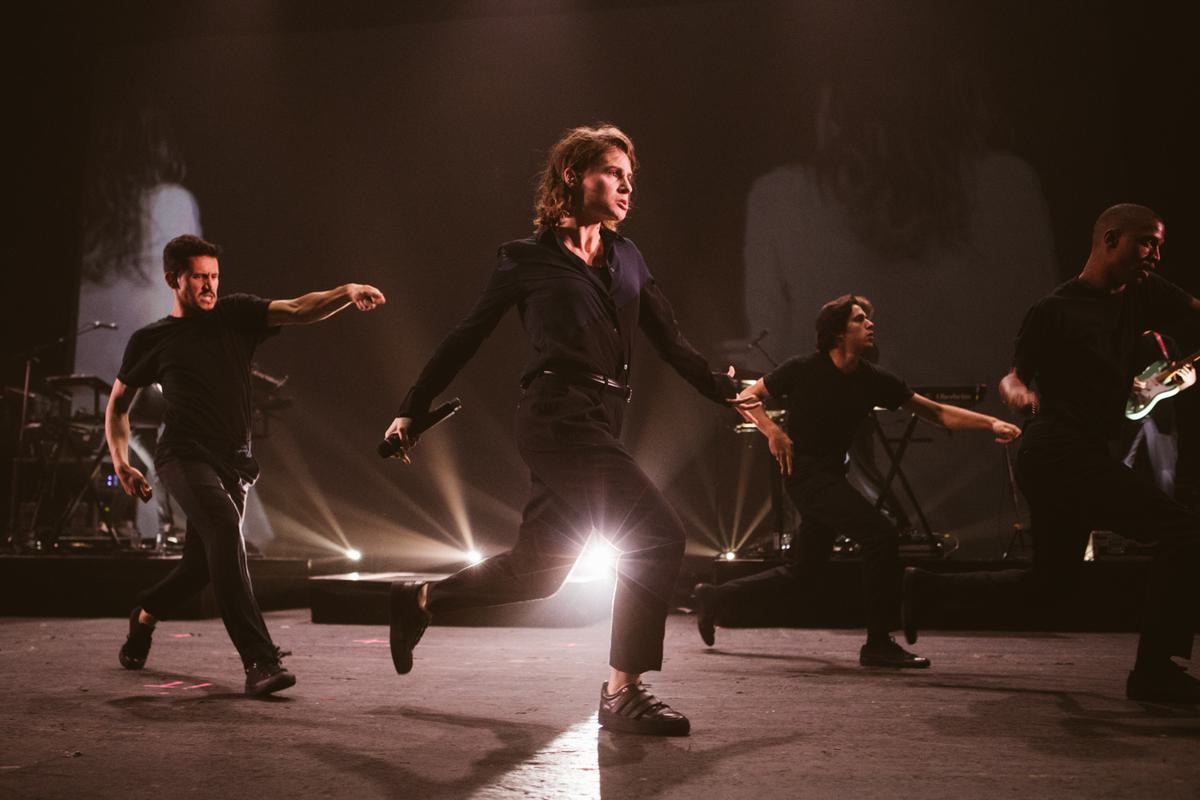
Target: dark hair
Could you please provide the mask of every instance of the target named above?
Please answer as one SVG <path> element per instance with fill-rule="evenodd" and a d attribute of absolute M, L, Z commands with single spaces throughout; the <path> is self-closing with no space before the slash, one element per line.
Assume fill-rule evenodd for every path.
<path fill-rule="evenodd" d="M 568 168 L 580 175 L 597 164 L 610 149 L 617 148 L 628 156 L 632 170 L 636 171 L 638 167 L 632 140 L 616 126 L 606 123 L 598 123 L 594 126 L 581 126 L 568 130 L 551 148 L 539 173 L 534 202 L 534 230 L 540 231 L 557 227 L 562 219 L 574 214 L 572 191 L 564 181 L 563 174 Z M 604 226 L 616 230 L 616 222 L 606 221 Z"/>
<path fill-rule="evenodd" d="M 176 237 L 167 243 L 163 251 L 163 269 L 166 276 L 175 275 L 187 271 L 190 266 L 190 259 L 201 256 L 206 256 L 218 258 L 222 251 L 219 245 L 207 241 L 197 236 L 188 234 Z"/>
<path fill-rule="evenodd" d="M 848 293 L 823 305 L 816 318 L 815 323 L 818 350 L 823 353 L 836 349 L 838 337 L 844 334 L 854 305 L 860 306 L 869 318 L 873 313 L 873 306 L 867 298 Z"/>

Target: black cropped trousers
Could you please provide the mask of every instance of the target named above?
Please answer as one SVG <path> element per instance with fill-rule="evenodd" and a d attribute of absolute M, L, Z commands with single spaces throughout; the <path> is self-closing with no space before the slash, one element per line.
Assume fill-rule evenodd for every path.
<path fill-rule="evenodd" d="M 630 674 L 661 669 L 666 616 L 685 547 L 685 531 L 675 511 L 618 440 L 626 400 L 603 389 L 573 384 L 555 376 L 541 376 L 529 385 L 517 411 L 514 430 L 518 449 L 531 474 L 532 488 L 513 549 L 466 568 L 429 588 L 429 609 L 434 612 L 518 602 L 551 596 L 561 586 L 590 536 L 602 536 L 619 551 L 611 631 L 610 666 Z"/>

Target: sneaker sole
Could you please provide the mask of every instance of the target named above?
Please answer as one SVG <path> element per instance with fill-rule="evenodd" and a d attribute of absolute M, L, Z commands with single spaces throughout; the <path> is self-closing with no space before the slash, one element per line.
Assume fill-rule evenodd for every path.
<path fill-rule="evenodd" d="M 632 719 L 601 710 L 599 714 L 599 722 L 602 727 L 611 731 L 625 733 L 659 736 L 687 736 L 690 732 L 690 723 L 687 719 L 677 720 L 654 720 Z"/>
<path fill-rule="evenodd" d="M 925 669 L 930 667 L 932 663 L 927 660 L 923 662 L 896 662 L 860 657 L 860 665 L 866 667 L 894 669 Z"/>

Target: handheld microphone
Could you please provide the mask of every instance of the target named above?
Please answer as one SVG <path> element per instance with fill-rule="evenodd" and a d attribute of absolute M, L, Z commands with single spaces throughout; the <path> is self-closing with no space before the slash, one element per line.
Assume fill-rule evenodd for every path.
<path fill-rule="evenodd" d="M 421 416 L 413 418 L 413 422 L 407 430 L 410 438 L 410 445 L 424 432 L 442 422 L 459 411 L 463 407 L 460 398 L 454 398 Z M 389 458 L 402 450 L 404 445 L 399 434 L 393 434 L 382 441 L 377 447 L 377 452 L 381 458 Z"/>

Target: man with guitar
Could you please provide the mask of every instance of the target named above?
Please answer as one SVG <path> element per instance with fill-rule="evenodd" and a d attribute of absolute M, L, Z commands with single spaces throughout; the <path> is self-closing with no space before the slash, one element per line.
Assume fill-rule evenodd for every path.
<path fill-rule="evenodd" d="M 999 443 L 1014 440 L 1021 431 L 1010 423 L 959 407 L 941 404 L 913 392 L 901 379 L 870 362 L 867 356 L 876 349 L 872 304 L 860 296 L 846 295 L 825 304 L 815 320 L 818 352 L 791 358 L 740 394 L 736 408 L 768 438 L 770 450 L 786 479 L 787 492 L 802 516 L 802 525 L 793 563 L 716 586 L 701 583 L 696 587 L 697 621 L 701 637 L 708 646 L 714 645 L 716 621 L 724 604 L 760 597 L 779 588 L 812 587 L 829 557 L 834 539 L 839 532 L 854 538 L 862 545 L 864 602 L 867 619 L 867 640 L 860 651 L 860 665 L 890 668 L 927 668 L 930 662 L 901 648 L 889 634 L 898 613 L 898 530 L 846 480 L 846 455 L 855 432 L 875 407 L 905 408 L 918 416 L 949 428 L 989 430 Z M 771 396 L 786 398 L 789 431 L 785 434 L 763 411 L 761 402 Z"/>
<path fill-rule="evenodd" d="M 1064 283 L 1029 309 L 1017 339 L 1013 370 L 1001 381 L 1001 397 L 1010 407 L 1029 415 L 1017 461 L 1017 480 L 1030 505 L 1035 538 L 1032 569 L 939 576 L 910 567 L 903 584 L 903 624 L 909 644 L 916 641 L 921 618 L 930 606 L 944 601 L 1012 603 L 1058 601 L 1069 591 L 1078 577 L 1090 531 L 1104 528 L 1156 546 L 1135 663 L 1126 683 L 1126 696 L 1133 700 L 1200 703 L 1200 682 L 1171 658 L 1190 658 L 1198 600 L 1196 568 L 1200 561 L 1200 518 L 1112 456 L 1109 445 L 1120 431 L 1122 414 L 1136 368 L 1135 355 L 1140 334 L 1200 311 L 1200 302 L 1155 273 L 1164 237 L 1162 218 L 1144 206 L 1123 203 L 1103 211 L 1094 226 L 1090 254 L 1080 275 Z M 1195 371 L 1183 366 L 1175 380 L 1187 385 L 1195 381 Z"/>

